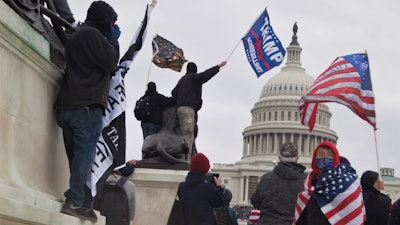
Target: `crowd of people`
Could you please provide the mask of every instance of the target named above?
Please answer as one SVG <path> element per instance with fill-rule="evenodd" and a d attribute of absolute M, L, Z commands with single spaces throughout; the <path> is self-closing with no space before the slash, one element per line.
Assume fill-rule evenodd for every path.
<path fill-rule="evenodd" d="M 188 147 L 190 170 L 185 180 L 179 186 L 177 194 L 183 211 L 183 224 L 188 225 L 202 224 L 207 225 L 224 224 L 237 224 L 238 219 L 248 219 L 254 210 L 258 218 L 250 223 L 263 225 L 276 224 L 318 225 L 333 224 L 400 225 L 400 204 L 398 199 L 393 205 L 389 197 L 381 193 L 384 187 L 378 172 L 364 171 L 359 182 L 357 173 L 346 158 L 340 156 L 338 150 L 334 144 L 328 141 L 321 142 L 313 152 L 310 173 L 305 173 L 306 167 L 298 163 L 299 151 L 294 143 L 285 143 L 280 147 L 279 162 L 272 171 L 262 176 L 255 192 L 251 198 L 252 207 L 230 207 L 232 192 L 223 186 L 221 176 L 212 176 L 211 181 L 208 175 L 210 168 L 209 159 L 195 148 L 195 140 L 198 130 L 197 126 L 198 112 L 202 106 L 202 85 L 215 76 L 226 63 L 226 60 L 198 74 L 196 64 L 192 62 L 187 63 L 186 73 L 172 90 L 170 98 L 158 93 L 154 82 L 149 82 L 145 95 L 151 96 L 151 101 L 154 105 L 151 118 L 141 123 L 144 138 L 160 131 L 162 111 L 167 107 L 175 105 L 182 135 Z M 94 1 L 88 9 L 86 20 L 79 26 L 65 0 L 55 0 L 54 4 L 59 15 L 70 23 L 74 31 L 65 47 L 66 63 L 66 73 L 55 103 L 57 124 L 62 128 L 65 148 L 70 170 L 69 187 L 64 194 L 66 198 L 60 212 L 86 220 L 96 222 L 97 218 L 92 206 L 94 200 L 86 181 L 94 159 L 96 144 L 102 130 L 102 116 L 107 104 L 110 80 L 119 60 L 119 45 L 118 40 L 121 32 L 117 24 L 117 14 L 110 5 L 102 1 Z M 120 176 L 128 176 L 133 173 L 136 161 L 131 159 L 124 168 L 113 171 L 114 178 Z M 129 191 L 134 192 L 134 186 L 130 184 Z M 135 197 L 131 192 L 132 205 Z M 223 215 L 224 209 L 228 214 Z"/>

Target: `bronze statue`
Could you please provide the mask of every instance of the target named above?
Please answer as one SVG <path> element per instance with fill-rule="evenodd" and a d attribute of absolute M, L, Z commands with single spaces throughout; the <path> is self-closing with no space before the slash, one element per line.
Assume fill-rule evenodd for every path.
<path fill-rule="evenodd" d="M 144 142 L 142 148 L 142 160 L 137 161 L 136 167 L 148 168 L 171 169 L 188 169 L 188 163 L 187 159 L 188 149 L 187 145 L 180 131 L 179 126 L 179 121 L 177 117 L 176 111 L 176 107 L 175 106 L 167 108 L 163 113 L 162 127 L 161 131 L 155 134 L 147 136 Z"/>

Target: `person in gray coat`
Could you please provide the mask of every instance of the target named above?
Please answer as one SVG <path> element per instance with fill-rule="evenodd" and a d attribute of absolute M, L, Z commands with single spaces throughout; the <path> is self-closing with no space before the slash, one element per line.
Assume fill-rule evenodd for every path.
<path fill-rule="evenodd" d="M 295 207 L 297 196 L 297 194 L 303 190 L 304 181 L 307 175 L 304 171 L 306 168 L 302 165 L 298 163 L 298 153 L 297 146 L 293 143 L 289 142 L 282 145 L 280 149 L 279 162 L 273 170 L 272 172 L 267 173 L 262 176 L 255 192 L 251 198 L 251 202 L 255 208 L 259 208 L 261 212 L 260 217 L 260 224 L 263 225 L 277 224 L 282 225 L 291 225 L 293 221 L 293 216 L 295 211 Z"/>

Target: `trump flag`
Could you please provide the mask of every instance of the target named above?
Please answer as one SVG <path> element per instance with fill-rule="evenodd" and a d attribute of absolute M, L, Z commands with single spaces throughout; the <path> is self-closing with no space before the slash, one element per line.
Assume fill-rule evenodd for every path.
<path fill-rule="evenodd" d="M 284 59 L 286 52 L 282 45 L 282 44 L 274 32 L 272 27 L 270 23 L 269 17 L 266 8 L 261 15 L 253 25 L 247 34 L 242 39 L 244 46 L 247 58 L 250 64 L 258 77 L 260 76 L 274 67 L 279 66 Z"/>
<path fill-rule="evenodd" d="M 314 82 L 307 94 L 301 98 L 299 109 L 300 109 L 301 123 L 308 126 L 311 132 L 313 130 L 315 122 L 318 107 L 318 103 L 323 102 L 336 102 L 345 105 L 360 117 L 369 123 L 376 129 L 376 125 L 374 103 L 374 96 L 370 77 L 369 64 L 367 54 L 353 54 L 349 55 L 338 57 Z"/>

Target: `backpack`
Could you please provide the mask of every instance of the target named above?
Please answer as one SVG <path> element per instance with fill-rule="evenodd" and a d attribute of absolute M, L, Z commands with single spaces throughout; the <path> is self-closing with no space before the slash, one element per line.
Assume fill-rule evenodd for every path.
<path fill-rule="evenodd" d="M 106 216 L 106 225 L 130 225 L 129 202 L 125 189 L 123 188 L 124 184 L 128 181 L 126 178 L 120 177 L 117 182 L 113 181 L 105 181 L 100 192 L 96 196 L 94 200 L 93 208 L 100 211 L 101 215 Z"/>
<path fill-rule="evenodd" d="M 225 205 L 217 208 L 214 208 L 215 216 L 216 220 L 216 224 L 219 225 L 231 225 L 231 219 L 232 221 L 230 214 L 228 206 Z"/>
<path fill-rule="evenodd" d="M 150 119 L 152 115 L 151 98 L 151 96 L 145 95 L 146 96 L 142 96 L 138 101 L 137 99 L 134 111 L 134 114 L 138 121 L 146 121 Z"/>

